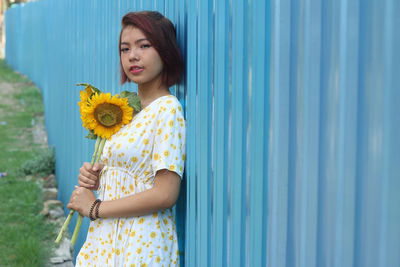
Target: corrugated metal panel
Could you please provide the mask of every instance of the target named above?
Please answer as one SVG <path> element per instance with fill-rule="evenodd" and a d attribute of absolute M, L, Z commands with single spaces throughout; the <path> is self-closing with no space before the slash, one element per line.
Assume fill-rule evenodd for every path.
<path fill-rule="evenodd" d="M 84 140 L 77 107 L 78 91 L 73 84 L 80 82 L 89 82 L 114 93 L 122 89 L 118 86 L 118 49 L 116 44 L 121 16 L 130 10 L 155 9 L 167 15 L 177 26 L 178 39 L 186 62 L 186 73 L 183 83 L 173 89 L 185 107 L 188 128 L 186 177 L 177 209 L 180 244 L 185 251 L 185 266 L 358 266 L 400 266 L 400 212 L 399 205 L 400 175 L 400 143 L 399 108 L 400 92 L 399 87 L 400 53 L 395 48 L 400 46 L 400 4 L 395 0 L 339 1 L 296 0 L 204 1 L 67 1 L 42 0 L 8 10 L 6 14 L 7 30 L 6 60 L 15 68 L 28 76 L 43 89 L 50 144 L 56 145 L 60 198 L 66 202 L 76 180 L 76 170 L 92 151 L 93 144 Z"/>

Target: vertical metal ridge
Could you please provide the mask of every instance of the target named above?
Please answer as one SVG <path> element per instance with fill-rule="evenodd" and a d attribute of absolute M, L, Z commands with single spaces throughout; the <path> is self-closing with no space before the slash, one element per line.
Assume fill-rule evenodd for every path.
<path fill-rule="evenodd" d="M 228 118 L 227 114 L 228 104 L 227 98 L 229 91 L 228 77 L 227 73 L 229 60 L 227 30 L 229 26 L 227 10 L 228 1 L 214 1 L 215 9 L 214 14 L 214 74 L 213 93 L 214 97 L 213 106 L 213 126 L 213 157 L 212 168 L 213 172 L 212 179 L 212 206 L 211 237 L 211 266 L 226 266 L 227 248 L 226 242 L 227 228 L 226 229 L 227 219 L 227 210 L 226 206 L 227 200 L 227 160 L 228 124 L 227 125 Z"/>

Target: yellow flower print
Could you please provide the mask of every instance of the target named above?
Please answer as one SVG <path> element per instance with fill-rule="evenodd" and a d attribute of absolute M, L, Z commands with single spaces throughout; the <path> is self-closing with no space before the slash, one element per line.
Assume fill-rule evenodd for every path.
<path fill-rule="evenodd" d="M 142 248 L 140 246 L 139 249 L 138 247 L 136 251 L 138 255 L 139 254 L 142 252 Z"/>
<path fill-rule="evenodd" d="M 176 109 L 174 108 L 172 108 L 171 111 L 172 114 L 175 114 L 176 113 Z"/>
<path fill-rule="evenodd" d="M 135 142 L 135 138 L 129 138 L 128 140 L 130 143 L 134 143 Z"/>
<path fill-rule="evenodd" d="M 184 154 L 182 154 L 182 160 L 185 161 L 186 159 L 186 155 Z"/>
<path fill-rule="evenodd" d="M 119 149 L 120 149 L 121 145 L 122 144 L 117 144 L 116 148 Z"/>
<path fill-rule="evenodd" d="M 164 151 L 164 156 L 167 157 L 169 156 L 169 151 L 167 150 Z"/>
<path fill-rule="evenodd" d="M 136 128 L 140 128 L 142 125 L 140 122 L 136 124 Z"/>
<path fill-rule="evenodd" d="M 149 141 L 148 139 L 144 139 L 143 142 L 144 145 L 146 145 L 150 142 Z"/>
<path fill-rule="evenodd" d="M 174 164 L 172 164 L 171 166 L 170 164 L 169 170 L 174 171 L 176 168 Z"/>
<path fill-rule="evenodd" d="M 157 134 L 160 135 L 161 135 L 162 131 L 162 129 L 160 127 L 157 131 Z"/>
<path fill-rule="evenodd" d="M 131 183 L 129 187 L 132 192 L 134 189 L 133 183 L 132 185 Z"/>
<path fill-rule="evenodd" d="M 155 238 L 156 237 L 156 233 L 155 232 L 151 232 L 150 236 L 151 238 Z"/>
<path fill-rule="evenodd" d="M 145 163 L 141 163 L 140 166 L 140 168 L 144 168 L 145 167 Z"/>
<path fill-rule="evenodd" d="M 168 225 L 168 220 L 167 219 L 163 219 L 164 224 L 167 225 Z"/>
<path fill-rule="evenodd" d="M 158 160 L 159 158 L 159 157 L 158 153 L 154 153 L 153 156 L 153 157 L 154 160 Z"/>
<path fill-rule="evenodd" d="M 140 218 L 138 222 L 139 224 L 143 224 L 145 220 L 144 218 Z"/>
<path fill-rule="evenodd" d="M 120 249 L 117 249 L 116 252 L 116 253 L 119 257 L 120 253 Z"/>
<path fill-rule="evenodd" d="M 134 164 L 135 163 L 138 161 L 138 158 L 136 157 L 132 157 L 131 160 Z"/>
<path fill-rule="evenodd" d="M 136 234 L 135 230 L 134 230 L 130 233 L 130 237 L 134 237 Z"/>
<path fill-rule="evenodd" d="M 89 230 L 89 232 L 94 232 L 94 227 L 90 227 Z"/>
<path fill-rule="evenodd" d="M 86 255 L 84 256 L 85 260 L 88 260 L 90 256 L 88 254 L 84 254 Z"/>
<path fill-rule="evenodd" d="M 172 120 L 170 120 L 169 125 L 171 127 L 173 127 L 174 123 L 174 121 Z"/>
<path fill-rule="evenodd" d="M 180 105 L 178 108 L 179 111 L 182 111 L 182 109 Z"/>
<path fill-rule="evenodd" d="M 118 240 L 121 241 L 122 239 L 122 235 L 120 233 L 118 236 Z"/>
<path fill-rule="evenodd" d="M 166 134 L 164 140 L 168 140 L 169 137 L 168 134 Z"/>
<path fill-rule="evenodd" d="M 157 256 L 155 261 L 157 262 L 155 263 L 160 263 L 161 259 L 159 256 Z"/>

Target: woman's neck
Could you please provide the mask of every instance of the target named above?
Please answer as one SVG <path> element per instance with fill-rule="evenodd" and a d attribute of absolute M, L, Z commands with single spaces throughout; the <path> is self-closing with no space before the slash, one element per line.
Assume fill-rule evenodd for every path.
<path fill-rule="evenodd" d="M 146 107 L 152 102 L 156 99 L 163 96 L 171 94 L 170 93 L 168 87 L 164 85 L 160 85 L 162 86 L 151 84 L 153 85 L 142 84 L 138 86 L 138 94 L 141 101 L 141 107 L 144 108 Z"/>

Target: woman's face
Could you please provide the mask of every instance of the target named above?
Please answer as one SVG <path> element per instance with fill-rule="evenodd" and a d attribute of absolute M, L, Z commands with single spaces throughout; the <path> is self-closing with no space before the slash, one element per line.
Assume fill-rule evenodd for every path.
<path fill-rule="evenodd" d="M 150 85 L 159 86 L 161 82 L 163 67 L 162 61 L 157 51 L 147 39 L 141 30 L 132 26 L 127 26 L 122 32 L 121 37 L 120 56 L 123 69 L 129 80 L 133 81 L 139 85 Z"/>

